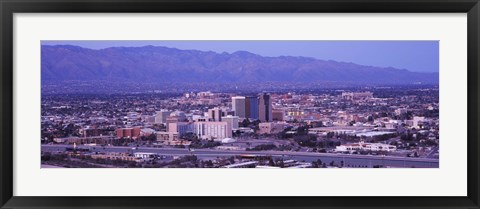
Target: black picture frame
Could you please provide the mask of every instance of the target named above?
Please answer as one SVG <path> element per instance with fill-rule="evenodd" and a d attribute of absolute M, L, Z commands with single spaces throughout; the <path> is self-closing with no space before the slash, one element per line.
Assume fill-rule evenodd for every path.
<path fill-rule="evenodd" d="M 0 59 L 1 67 L 1 89 L 0 93 L 1 109 L 0 116 L 2 124 L 0 132 L 0 202 L 1 208 L 479 208 L 479 130 L 479 71 L 480 49 L 479 35 L 480 5 L 478 0 L 337 0 L 196 0 L 83 0 L 0 0 L 1 14 L 1 54 Z M 13 120 L 13 111 L 15 107 L 13 103 L 13 14 L 18 13 L 120 13 L 185 13 L 189 12 L 238 13 L 256 13 L 260 12 L 271 13 L 289 12 L 296 13 L 453 13 L 468 13 L 468 19 L 468 180 L 468 195 L 464 197 L 364 197 L 359 196 L 351 197 L 200 197 L 27 197 L 13 196 Z"/>

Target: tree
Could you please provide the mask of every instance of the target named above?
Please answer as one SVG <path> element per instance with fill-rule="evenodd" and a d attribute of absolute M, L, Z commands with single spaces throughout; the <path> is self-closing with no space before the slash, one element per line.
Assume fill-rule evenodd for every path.
<path fill-rule="evenodd" d="M 294 138 L 295 142 L 297 142 L 300 146 L 309 147 L 316 147 L 317 145 L 317 136 L 315 135 L 310 134 L 310 135 L 295 136 Z"/>
<path fill-rule="evenodd" d="M 198 139 L 198 137 L 195 133 L 189 132 L 188 132 L 184 134 L 183 137 L 184 139 L 189 141 L 193 141 Z"/>
<path fill-rule="evenodd" d="M 284 168 L 285 164 L 284 166 L 284 161 L 283 160 L 279 160 L 278 162 L 277 160 L 277 165 L 282 168 Z"/>
<path fill-rule="evenodd" d="M 409 131 L 406 133 L 401 135 L 401 140 L 406 141 L 412 141 L 413 139 L 413 133 L 412 135 Z"/>
<path fill-rule="evenodd" d="M 271 166 L 275 166 L 275 164 L 273 160 L 274 159 L 269 159 L 269 161 L 268 165 Z"/>
<path fill-rule="evenodd" d="M 247 118 L 243 120 L 240 125 L 243 127 L 249 127 L 250 123 L 249 119 Z"/>
<path fill-rule="evenodd" d="M 231 164 L 235 163 L 235 160 L 233 156 L 232 156 L 228 159 Z"/>
<path fill-rule="evenodd" d="M 302 126 L 298 127 L 297 131 L 297 135 L 307 135 L 308 133 L 308 127 L 306 126 Z"/>
<path fill-rule="evenodd" d="M 257 150 L 255 151 L 264 150 L 272 150 L 278 148 L 273 144 L 260 144 L 262 145 L 258 145 L 253 148 L 249 148 L 245 149 L 248 151 L 251 150 Z"/>
<path fill-rule="evenodd" d="M 368 116 L 367 119 L 368 122 L 373 122 L 374 121 L 374 117 L 372 116 Z"/>
<path fill-rule="evenodd" d="M 316 159 L 318 160 L 316 161 L 319 166 L 322 165 L 322 161 L 320 159 Z"/>
<path fill-rule="evenodd" d="M 150 141 L 156 141 L 157 140 L 156 135 L 156 134 L 151 134 L 146 137 L 147 139 L 145 140 Z"/>
<path fill-rule="evenodd" d="M 51 153 L 49 152 L 44 153 L 41 157 L 41 160 L 44 161 L 49 161 L 51 157 Z"/>
<path fill-rule="evenodd" d="M 313 168 L 317 168 L 322 167 L 322 161 L 319 159 L 315 160 L 317 161 L 312 161 L 312 163 L 311 163 Z"/>
<path fill-rule="evenodd" d="M 334 132 L 328 132 L 326 136 L 328 138 L 333 138 L 335 134 Z"/>

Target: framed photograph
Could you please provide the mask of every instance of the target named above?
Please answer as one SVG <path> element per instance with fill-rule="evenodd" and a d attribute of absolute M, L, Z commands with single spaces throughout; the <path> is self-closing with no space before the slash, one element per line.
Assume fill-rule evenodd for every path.
<path fill-rule="evenodd" d="M 281 208 L 479 208 L 478 106 L 479 82 L 479 0 L 454 1 L 450 0 L 381 1 L 359 0 L 323 1 L 258 0 L 254 1 L 183 0 L 179 1 L 157 0 L 136 2 L 127 0 L 59 1 L 17 1 L 1 0 L 1 113 L 2 129 L 0 133 L 0 208 Z"/>

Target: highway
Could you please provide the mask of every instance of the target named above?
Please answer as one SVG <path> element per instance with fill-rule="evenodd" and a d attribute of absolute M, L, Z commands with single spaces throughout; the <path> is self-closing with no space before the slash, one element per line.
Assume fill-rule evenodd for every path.
<path fill-rule="evenodd" d="M 191 150 L 180 148 L 163 148 L 141 147 L 135 148 L 131 147 L 109 146 L 85 146 L 81 145 L 76 148 L 87 148 L 92 151 L 105 152 L 128 152 L 132 153 L 137 152 L 147 152 L 167 156 L 179 156 L 193 154 L 201 158 L 227 157 L 231 156 L 244 155 L 269 156 L 287 159 L 292 159 L 300 161 L 311 162 L 319 159 L 328 165 L 332 160 L 335 164 L 339 165 L 343 162 L 344 167 L 371 167 L 380 165 L 386 167 L 405 167 L 428 168 L 439 168 L 439 163 L 438 159 L 424 158 L 418 158 L 370 155 L 357 155 L 326 153 L 301 152 L 281 151 L 247 151 L 229 150 L 199 149 Z M 73 145 L 42 145 L 41 150 L 46 152 L 65 151 L 68 147 L 73 149 Z"/>
<path fill-rule="evenodd" d="M 435 155 L 438 151 L 439 147 L 437 146 L 433 148 L 432 151 L 427 154 L 427 158 L 434 158 Z"/>

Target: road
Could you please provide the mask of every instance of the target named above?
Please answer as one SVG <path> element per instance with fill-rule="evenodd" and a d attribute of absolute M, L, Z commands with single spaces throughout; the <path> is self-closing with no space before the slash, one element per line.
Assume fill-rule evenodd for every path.
<path fill-rule="evenodd" d="M 190 151 L 188 149 L 178 148 L 162 148 L 140 147 L 133 149 L 131 147 L 109 146 L 77 146 L 77 148 L 87 148 L 92 151 L 107 152 L 145 152 L 154 153 L 167 156 L 179 156 L 193 154 L 199 157 L 224 157 L 242 155 L 271 156 L 286 159 L 292 159 L 300 161 L 311 162 L 319 159 L 323 162 L 328 164 L 333 161 L 335 164 L 339 165 L 343 162 L 344 166 L 349 167 L 372 167 L 378 165 L 392 167 L 413 167 L 434 168 L 439 167 L 439 163 L 438 159 L 424 158 L 413 158 L 405 157 L 385 156 L 355 155 L 328 153 L 299 152 L 283 151 L 250 151 L 228 150 L 202 149 L 197 149 Z M 68 147 L 73 148 L 73 145 L 42 145 L 42 151 L 47 151 L 51 152 L 60 151 L 64 151 Z"/>
<path fill-rule="evenodd" d="M 438 151 L 439 147 L 437 146 L 438 147 L 434 147 L 430 153 L 428 153 L 426 157 L 429 158 L 435 158 L 435 155 Z"/>

